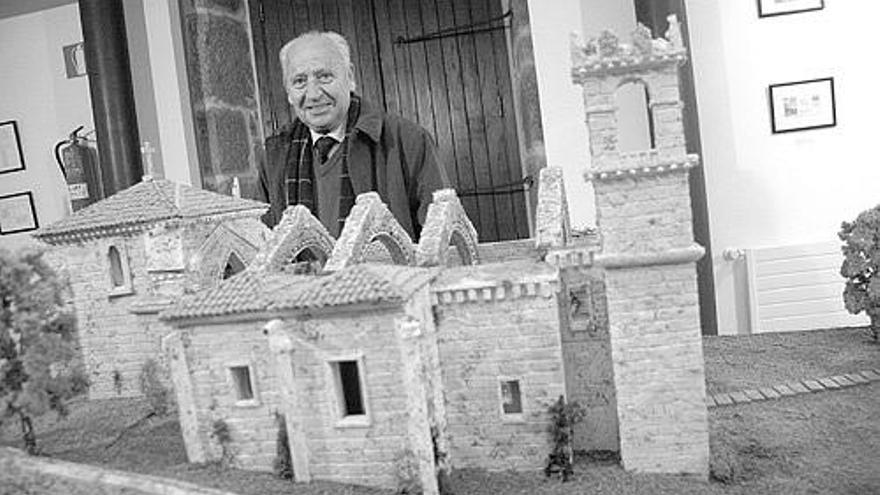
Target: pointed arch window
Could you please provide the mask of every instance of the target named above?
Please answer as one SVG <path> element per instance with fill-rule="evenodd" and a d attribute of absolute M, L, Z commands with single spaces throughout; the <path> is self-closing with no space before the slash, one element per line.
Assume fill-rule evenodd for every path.
<path fill-rule="evenodd" d="M 222 276 L 222 279 L 225 280 L 241 272 L 245 269 L 245 264 L 235 252 L 230 253 L 224 268 Z"/>
<path fill-rule="evenodd" d="M 124 246 L 110 245 L 107 250 L 107 267 L 109 272 L 110 296 L 130 294 L 133 292 L 129 262 Z"/>

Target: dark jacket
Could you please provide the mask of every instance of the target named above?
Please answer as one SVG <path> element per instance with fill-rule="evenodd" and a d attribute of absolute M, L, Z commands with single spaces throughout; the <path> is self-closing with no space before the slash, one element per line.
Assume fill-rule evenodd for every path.
<path fill-rule="evenodd" d="M 350 137 L 344 142 L 348 149 L 348 160 L 352 184 L 355 194 L 376 190 L 403 228 L 416 240 L 418 236 L 434 191 L 448 186 L 446 175 L 437 158 L 434 143 L 428 132 L 416 124 L 399 116 L 383 113 L 362 100 L 359 116 Z M 306 125 L 297 119 L 266 140 L 266 161 L 259 171 L 260 186 L 257 199 L 270 203 L 270 209 L 262 219 L 271 227 L 278 223 L 287 204 L 286 185 L 287 159 L 291 141 L 297 127 Z"/>

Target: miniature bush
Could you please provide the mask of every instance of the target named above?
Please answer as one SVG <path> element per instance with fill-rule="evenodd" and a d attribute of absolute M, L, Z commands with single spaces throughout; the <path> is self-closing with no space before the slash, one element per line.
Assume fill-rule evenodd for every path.
<path fill-rule="evenodd" d="M 221 449 L 221 455 L 220 464 L 225 467 L 231 465 L 234 459 L 234 454 L 231 443 L 232 441 L 230 428 L 227 422 L 222 419 L 215 419 L 212 424 L 212 431 L 211 436 L 215 438 L 220 445 Z"/>
<path fill-rule="evenodd" d="M 291 455 L 286 425 L 284 415 L 277 412 L 275 414 L 276 425 L 278 429 L 276 437 L 276 455 L 273 461 L 273 471 L 277 477 L 284 479 L 293 479 L 293 471 Z"/>
<path fill-rule="evenodd" d="M 550 430 L 553 440 L 553 451 L 549 454 L 545 473 L 547 477 L 556 472 L 561 472 L 563 481 L 567 481 L 569 476 L 573 474 L 573 449 L 572 445 L 573 427 L 584 419 L 585 412 L 578 402 L 566 402 L 564 396 L 560 395 L 558 399 L 549 409 L 551 420 Z"/>
<path fill-rule="evenodd" d="M 157 362 L 153 359 L 148 359 L 142 366 L 138 377 L 140 389 L 147 401 L 150 408 L 150 412 L 157 416 L 165 416 L 169 411 L 169 403 L 171 395 L 169 390 L 162 381 L 160 377 L 162 371 Z"/>
<path fill-rule="evenodd" d="M 75 362 L 75 321 L 73 313 L 63 299 L 64 288 L 57 275 L 44 261 L 40 251 L 25 250 L 15 254 L 0 248 L 0 423 L 11 418 L 17 418 L 21 424 L 22 437 L 27 451 L 32 454 L 37 453 L 36 437 L 32 419 L 51 410 L 63 416 L 67 413 L 66 400 L 87 390 L 87 379 Z"/>
<path fill-rule="evenodd" d="M 843 242 L 842 250 L 844 257 L 840 272 L 846 280 L 843 296 L 845 307 L 852 314 L 866 313 L 870 319 L 872 331 L 875 341 L 880 333 L 880 261 L 880 205 L 859 214 L 854 222 L 843 222 L 838 236 Z"/>

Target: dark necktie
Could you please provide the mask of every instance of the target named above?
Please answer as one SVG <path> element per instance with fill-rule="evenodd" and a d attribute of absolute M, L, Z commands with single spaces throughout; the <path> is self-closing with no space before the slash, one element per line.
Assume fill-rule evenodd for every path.
<path fill-rule="evenodd" d="M 314 143 L 314 147 L 318 154 L 319 164 L 324 164 L 327 160 L 331 150 L 337 142 L 333 137 L 327 136 L 322 136 Z"/>

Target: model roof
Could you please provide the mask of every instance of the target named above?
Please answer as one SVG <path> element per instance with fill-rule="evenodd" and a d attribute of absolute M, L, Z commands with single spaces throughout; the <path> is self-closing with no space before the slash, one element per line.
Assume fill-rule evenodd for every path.
<path fill-rule="evenodd" d="M 165 320 L 182 320 L 253 313 L 293 310 L 318 310 L 324 308 L 365 304 L 378 306 L 403 303 L 419 288 L 430 282 L 438 274 L 438 270 L 395 265 L 357 264 L 327 275 L 315 276 L 247 269 L 243 272 L 211 288 L 184 298 L 177 304 L 162 313 L 161 318 Z"/>
<path fill-rule="evenodd" d="M 145 179 L 145 180 L 74 213 L 70 216 L 41 229 L 34 236 L 49 243 L 66 235 L 98 232 L 120 227 L 137 227 L 157 221 L 173 219 L 188 219 L 228 213 L 251 211 L 255 213 L 261 213 L 267 209 L 268 205 L 260 202 L 228 196 L 205 190 L 195 188 L 163 179 Z"/>

